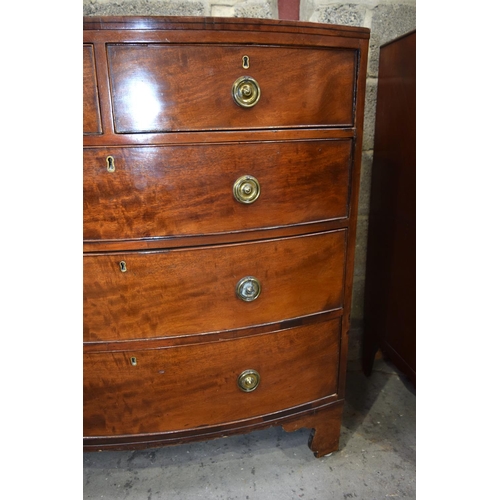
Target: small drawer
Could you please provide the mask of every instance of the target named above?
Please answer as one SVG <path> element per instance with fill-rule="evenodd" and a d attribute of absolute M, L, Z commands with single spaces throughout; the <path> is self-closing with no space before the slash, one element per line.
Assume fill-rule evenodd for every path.
<path fill-rule="evenodd" d="M 100 112 L 98 96 L 93 45 L 87 44 L 83 46 L 83 133 L 87 135 L 92 134 L 98 134 L 102 133 Z"/>
<path fill-rule="evenodd" d="M 188 45 L 158 44 L 113 44 L 107 45 L 115 131 L 119 133 L 134 133 L 208 130 L 250 129 L 289 127 L 352 126 L 354 121 L 354 93 L 357 65 L 357 49 L 297 48 L 261 46 Z"/>
<path fill-rule="evenodd" d="M 340 319 L 331 321 L 233 340 L 163 349 L 84 354 L 84 436 L 112 436 L 185 430 L 226 423 L 272 413 L 337 394 L 340 327 Z"/>
<path fill-rule="evenodd" d="M 346 139 L 281 142 L 156 147 L 110 148 L 84 148 L 84 240 L 119 239 L 133 239 L 164 236 L 209 234 L 281 226 L 342 218 L 348 216 L 352 141 Z"/>
<path fill-rule="evenodd" d="M 179 249 L 167 251 L 141 252 L 84 256 L 84 341 L 106 341 L 154 338 L 224 331 L 276 322 L 339 308 L 343 306 L 344 271 L 346 230 L 339 230 L 316 234 L 250 243 Z"/>

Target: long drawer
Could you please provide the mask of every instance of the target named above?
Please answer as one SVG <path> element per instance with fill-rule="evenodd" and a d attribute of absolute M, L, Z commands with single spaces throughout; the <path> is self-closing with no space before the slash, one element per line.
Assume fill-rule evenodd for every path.
<path fill-rule="evenodd" d="M 214 233 L 270 227 L 342 218 L 348 216 L 350 166 L 352 144 L 350 140 L 316 140 L 310 141 L 182 146 L 165 147 L 84 148 L 84 236 L 85 240 L 119 239 Z"/>
<path fill-rule="evenodd" d="M 222 331 L 270 323 L 339 308 L 343 305 L 346 229 L 309 235 L 249 243 L 192 248 L 153 252 L 137 252 L 84 256 L 84 341 L 106 341 L 164 337 Z"/>
<path fill-rule="evenodd" d="M 115 133 L 133 133 L 205 130 L 251 129 L 277 127 L 352 126 L 354 122 L 355 85 L 357 68 L 357 49 L 297 48 L 271 46 L 205 45 L 154 44 L 108 44 L 108 55 Z M 252 107 L 241 107 L 232 93 L 236 83 L 236 95 L 242 95 L 244 106 L 255 103 Z M 250 77 L 253 81 L 246 80 L 238 82 L 243 77 Z"/>
<path fill-rule="evenodd" d="M 332 321 L 229 341 L 161 349 L 84 354 L 84 432 L 86 436 L 113 436 L 126 434 L 149 433 L 192 429 L 267 414 L 333 395 L 337 393 L 340 328 L 340 319 Z"/>

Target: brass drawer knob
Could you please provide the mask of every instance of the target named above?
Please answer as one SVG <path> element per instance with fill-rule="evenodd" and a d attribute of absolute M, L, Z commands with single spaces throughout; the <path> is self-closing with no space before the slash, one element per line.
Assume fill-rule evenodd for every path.
<path fill-rule="evenodd" d="M 246 175 L 241 177 L 236 180 L 233 186 L 233 194 L 235 199 L 239 202 L 245 204 L 250 204 L 256 201 L 260 194 L 260 185 L 257 179 L 250 175 Z"/>
<path fill-rule="evenodd" d="M 236 293 L 238 297 L 242 300 L 246 302 L 250 302 L 256 300 L 260 294 L 261 290 L 261 286 L 259 280 L 252 276 L 248 276 L 241 279 L 238 283 L 236 287 Z"/>
<path fill-rule="evenodd" d="M 252 107 L 259 101 L 261 92 L 257 82 L 254 78 L 247 76 L 242 76 L 235 81 L 232 88 L 233 99 L 239 106 L 247 108 Z"/>
<path fill-rule="evenodd" d="M 238 378 L 238 385 L 240 389 L 244 392 L 251 392 L 255 390 L 258 386 L 260 382 L 260 376 L 258 372 L 252 369 L 243 371 Z"/>

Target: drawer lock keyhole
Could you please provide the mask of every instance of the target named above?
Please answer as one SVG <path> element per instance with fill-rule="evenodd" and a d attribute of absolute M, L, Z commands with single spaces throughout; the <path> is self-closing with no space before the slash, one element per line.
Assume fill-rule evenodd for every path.
<path fill-rule="evenodd" d="M 106 160 L 107 166 L 107 171 L 110 172 L 114 172 L 115 170 L 114 156 L 107 156 Z"/>
<path fill-rule="evenodd" d="M 127 271 L 126 262 L 124 261 L 120 261 L 119 266 L 120 267 L 120 271 L 124 273 L 125 272 Z"/>

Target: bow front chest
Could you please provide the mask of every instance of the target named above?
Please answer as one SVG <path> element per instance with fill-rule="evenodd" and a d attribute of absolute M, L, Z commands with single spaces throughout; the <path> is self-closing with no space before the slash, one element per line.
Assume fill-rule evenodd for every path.
<path fill-rule="evenodd" d="M 305 426 L 312 429 L 310 447 L 318 457 L 338 449 L 344 393 L 352 287 L 366 66 L 369 29 L 287 21 L 220 18 L 84 17 L 83 70 L 84 268 L 84 449 L 91 450 L 140 448 L 213 438 L 281 424 L 288 432 Z"/>

